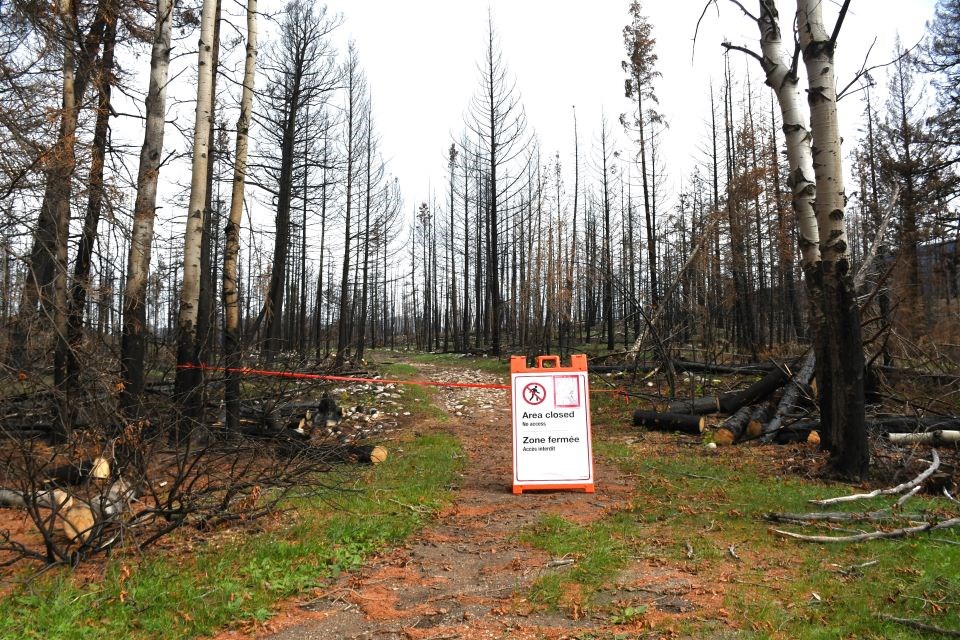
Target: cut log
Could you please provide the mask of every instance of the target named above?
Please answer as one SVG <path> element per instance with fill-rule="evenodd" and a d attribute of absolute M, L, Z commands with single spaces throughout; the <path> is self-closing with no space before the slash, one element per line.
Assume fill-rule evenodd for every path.
<path fill-rule="evenodd" d="M 729 446 L 740 440 L 744 435 L 747 429 L 750 418 L 754 410 L 752 406 L 745 406 L 729 417 L 717 431 L 714 437 L 714 442 L 721 446 Z"/>
<path fill-rule="evenodd" d="M 58 485 L 69 486 L 79 485 L 90 479 L 104 480 L 110 477 L 110 465 L 106 457 L 100 456 L 93 460 L 84 460 L 74 463 L 58 466 L 42 472 L 45 478 Z"/>
<path fill-rule="evenodd" d="M 788 376 L 784 369 L 777 367 L 769 372 L 761 379 L 743 390 L 727 393 L 720 396 L 694 399 L 675 402 L 669 406 L 669 413 L 702 415 L 712 413 L 722 413 L 733 414 L 744 406 L 754 403 L 766 397 L 784 385 L 788 381 Z"/>
<path fill-rule="evenodd" d="M 671 403 L 668 408 L 669 412 L 675 414 L 702 415 L 720 413 L 720 397 L 716 396 L 706 396 L 704 397 L 686 400 L 682 400 Z"/>
<path fill-rule="evenodd" d="M 815 356 L 812 350 L 805 358 L 801 367 L 785 391 L 773 417 L 763 428 L 763 433 L 768 436 L 782 427 L 786 416 L 797 404 L 802 392 L 806 390 L 814 372 L 815 364 Z"/>
<path fill-rule="evenodd" d="M 819 444 L 820 440 L 819 433 L 812 428 L 809 424 L 799 423 L 781 428 L 771 434 L 771 441 L 777 444 L 782 445 L 800 443 Z"/>
<path fill-rule="evenodd" d="M 363 463 L 376 465 L 383 462 L 387 459 L 388 453 L 387 449 L 380 445 L 351 445 L 344 448 L 344 460 L 351 462 Z"/>
<path fill-rule="evenodd" d="M 745 439 L 754 439 L 760 437 L 763 433 L 763 425 L 767 423 L 774 414 L 778 404 L 774 400 L 769 400 L 758 405 L 754 408 L 747 425 Z"/>
<path fill-rule="evenodd" d="M 960 431 L 956 430 L 935 430 L 935 431 L 923 433 L 892 433 L 888 434 L 888 438 L 891 443 L 898 444 L 925 444 L 933 446 L 949 444 L 956 444 L 960 443 Z"/>
<path fill-rule="evenodd" d="M 654 431 L 677 431 L 697 435 L 701 434 L 704 430 L 705 420 L 702 416 L 684 414 L 664 413 L 640 410 L 635 410 L 633 417 L 634 426 L 641 426 Z"/>
<path fill-rule="evenodd" d="M 71 542 L 78 542 L 83 543 L 87 541 L 93 528 L 95 523 L 95 519 L 93 511 L 87 506 L 82 504 L 78 504 L 73 506 L 61 515 L 63 529 L 64 533 Z"/>
<path fill-rule="evenodd" d="M 386 448 L 378 445 L 373 448 L 369 456 L 371 464 L 379 464 L 383 462 L 387 459 L 388 452 Z"/>

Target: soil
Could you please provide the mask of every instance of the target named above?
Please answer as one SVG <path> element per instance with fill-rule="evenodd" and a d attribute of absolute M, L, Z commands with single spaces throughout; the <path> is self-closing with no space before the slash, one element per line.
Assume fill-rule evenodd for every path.
<path fill-rule="evenodd" d="M 644 637 L 651 632 L 635 623 L 613 625 L 610 621 L 583 616 L 576 591 L 566 594 L 565 613 L 549 612 L 526 601 L 523 595 L 537 578 L 549 572 L 565 570 L 570 558 L 553 558 L 520 542 L 518 532 L 550 512 L 575 522 L 590 523 L 629 502 L 631 481 L 601 457 L 595 457 L 596 494 L 579 491 L 540 491 L 514 495 L 511 490 L 512 466 L 510 412 L 504 391 L 462 388 L 441 388 L 435 400 L 451 417 L 445 424 L 418 424 L 418 430 L 447 429 L 459 438 L 468 458 L 452 505 L 404 546 L 374 558 L 361 569 L 301 599 L 281 603 L 278 614 L 260 629 L 222 631 L 214 640 L 249 638 L 277 640 L 339 639 L 362 640 L 398 640 L 572 638 L 609 631 L 611 637 Z M 656 623 L 659 630 L 651 637 L 662 637 L 669 618 L 715 617 L 722 596 L 694 574 L 638 558 L 595 600 L 623 606 L 647 605 L 644 624 Z M 504 383 L 497 376 L 477 371 L 418 364 L 423 378 L 461 382 Z"/>

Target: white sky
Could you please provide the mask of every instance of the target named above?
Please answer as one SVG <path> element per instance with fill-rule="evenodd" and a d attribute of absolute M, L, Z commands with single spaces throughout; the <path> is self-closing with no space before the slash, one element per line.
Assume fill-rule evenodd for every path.
<path fill-rule="evenodd" d="M 624 56 L 622 30 L 628 19 L 628 0 L 466 0 L 329 0 L 329 9 L 346 17 L 339 37 L 354 39 L 369 79 L 385 157 L 400 180 L 408 208 L 428 198 L 431 183 L 442 199 L 447 148 L 463 129 L 464 114 L 478 81 L 477 63 L 483 55 L 487 9 L 491 7 L 505 62 L 516 79 L 530 123 L 540 137 L 545 156 L 557 151 L 568 168 L 572 158 L 572 105 L 576 105 L 582 152 L 588 153 L 603 111 L 617 131 L 619 114 L 631 108 L 623 94 L 624 74 L 619 64 Z M 692 37 L 706 0 L 646 0 L 643 8 L 653 25 L 662 76 L 657 88 L 661 109 L 671 124 L 663 145 L 673 185 L 692 170 L 698 146 L 704 143 L 709 112 L 709 80 L 721 85 L 722 39 L 743 45 L 756 45 L 756 28 L 730 1 L 718 0 L 720 18 L 712 8 L 702 24 L 694 56 Z M 852 3 L 836 51 L 840 86 L 854 76 L 876 36 L 870 65 L 889 60 L 898 30 L 906 47 L 918 40 L 933 12 L 934 0 L 859 0 Z M 852 147 L 862 103 L 857 95 L 840 102 L 848 149 Z M 792 18 L 793 0 L 780 0 L 783 14 Z M 832 0 L 825 0 L 827 16 L 835 16 L 839 6 Z M 748 61 L 737 53 L 735 73 L 743 71 Z M 882 70 L 874 75 L 882 84 L 887 76 Z M 757 2 L 745 0 L 744 5 L 753 10 Z M 750 68 L 757 73 L 757 62 L 749 60 Z"/>

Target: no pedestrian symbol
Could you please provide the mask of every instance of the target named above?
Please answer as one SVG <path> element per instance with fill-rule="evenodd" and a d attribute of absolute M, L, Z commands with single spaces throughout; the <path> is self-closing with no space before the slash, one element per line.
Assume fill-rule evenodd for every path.
<path fill-rule="evenodd" d="M 546 391 L 544 386 L 539 383 L 534 382 L 526 385 L 523 389 L 522 394 L 525 401 L 531 405 L 538 405 L 542 403 L 546 397 Z"/>

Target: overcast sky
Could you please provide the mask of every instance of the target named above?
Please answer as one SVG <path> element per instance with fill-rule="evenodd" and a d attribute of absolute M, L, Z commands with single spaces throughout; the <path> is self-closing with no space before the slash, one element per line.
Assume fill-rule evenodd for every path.
<path fill-rule="evenodd" d="M 619 114 L 631 108 L 623 94 L 624 74 L 619 63 L 624 57 L 622 30 L 628 19 L 629 0 L 405 0 L 330 0 L 328 7 L 344 15 L 340 39 L 353 38 L 369 78 L 384 154 L 401 182 L 408 208 L 427 198 L 431 185 L 442 199 L 447 148 L 463 129 L 464 114 L 479 80 L 477 63 L 483 55 L 488 5 L 492 11 L 505 62 L 516 81 L 529 119 L 548 156 L 558 151 L 568 167 L 572 159 L 572 108 L 576 106 L 582 149 L 593 142 L 603 111 L 616 129 Z M 705 0 L 648 0 L 642 5 L 653 26 L 662 77 L 657 86 L 661 109 L 671 123 L 664 147 L 673 186 L 693 168 L 698 147 L 705 140 L 711 78 L 720 86 L 723 40 L 756 48 L 757 29 L 730 1 L 718 0 L 717 9 L 708 9 L 694 50 L 693 34 Z M 907 47 L 918 40 L 933 12 L 934 0 L 853 0 L 839 40 L 837 56 L 839 84 L 844 85 L 860 67 L 875 38 L 870 65 L 890 60 L 897 32 Z M 862 104 L 858 95 L 840 102 L 846 141 L 853 141 Z M 748 64 L 757 73 L 757 63 L 739 55 L 734 68 L 741 74 Z M 836 2 L 825 0 L 829 26 L 838 9 Z M 793 0 L 780 0 L 781 10 L 792 18 Z M 744 5 L 751 9 L 758 3 L 747 0 Z M 884 83 L 885 71 L 875 74 Z"/>

